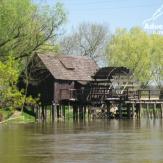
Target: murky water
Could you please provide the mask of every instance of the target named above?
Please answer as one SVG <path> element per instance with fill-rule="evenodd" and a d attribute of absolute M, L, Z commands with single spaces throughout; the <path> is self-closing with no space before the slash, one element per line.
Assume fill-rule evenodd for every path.
<path fill-rule="evenodd" d="M 148 163 L 163 162 L 163 124 L 162 120 L 147 120 L 113 120 L 107 121 L 101 120 L 97 121 L 75 123 L 71 122 L 60 122 L 53 124 L 34 124 L 4 125 L 0 125 L 0 163 L 60 163 L 64 162 L 83 163 L 98 163 L 109 162 L 114 163 L 118 162 L 122 163 L 139 162 Z"/>

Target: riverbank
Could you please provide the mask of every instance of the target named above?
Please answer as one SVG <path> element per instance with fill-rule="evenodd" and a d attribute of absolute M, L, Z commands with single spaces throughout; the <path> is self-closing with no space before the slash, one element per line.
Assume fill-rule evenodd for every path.
<path fill-rule="evenodd" d="M 2 109 L 0 109 L 0 114 L 1 116 L 0 123 L 6 123 L 10 122 L 15 123 L 26 123 L 35 122 L 35 117 L 24 112 L 17 111 L 17 110 L 15 111 L 7 109 L 6 110 Z"/>

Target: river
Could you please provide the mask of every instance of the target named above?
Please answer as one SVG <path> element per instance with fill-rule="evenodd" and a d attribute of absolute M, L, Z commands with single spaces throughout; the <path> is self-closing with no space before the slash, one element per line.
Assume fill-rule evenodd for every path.
<path fill-rule="evenodd" d="M 33 124 L 4 124 L 0 126 L 0 163 L 73 163 L 118 163 L 129 163 L 131 162 L 136 163 L 140 162 L 147 163 L 163 162 L 163 121 L 160 119 L 151 120 L 147 119 L 142 119 L 140 120 L 99 120 L 74 123 L 71 121 L 61 122 L 57 122 L 54 124 L 43 124 L 39 123 Z"/>

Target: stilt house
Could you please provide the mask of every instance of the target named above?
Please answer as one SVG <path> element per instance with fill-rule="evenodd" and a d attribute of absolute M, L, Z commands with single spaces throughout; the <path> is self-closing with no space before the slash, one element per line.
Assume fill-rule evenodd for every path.
<path fill-rule="evenodd" d="M 36 54 L 30 63 L 28 67 L 28 72 L 32 72 L 30 74 L 30 84 L 28 89 L 28 93 L 31 95 L 36 96 L 40 94 L 41 101 L 43 105 L 51 105 L 53 100 L 57 105 L 61 102 L 65 102 L 71 100 L 79 100 L 84 102 L 84 92 L 82 92 L 86 86 L 88 82 L 92 81 L 93 79 L 92 77 L 97 70 L 98 68 L 97 64 L 91 59 L 87 57 L 75 56 L 56 56 L 52 54 Z M 80 90 L 80 92 L 78 91 L 76 90 Z"/>

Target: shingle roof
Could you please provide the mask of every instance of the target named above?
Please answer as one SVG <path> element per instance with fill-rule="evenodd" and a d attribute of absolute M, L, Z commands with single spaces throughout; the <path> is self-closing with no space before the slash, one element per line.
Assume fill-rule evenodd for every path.
<path fill-rule="evenodd" d="M 81 56 L 55 56 L 51 54 L 38 54 L 38 56 L 41 60 L 47 69 L 48 69 L 55 79 L 65 80 L 84 81 L 90 81 L 92 80 L 91 76 L 97 71 L 98 67 L 96 63 L 91 59 L 87 57 Z"/>

